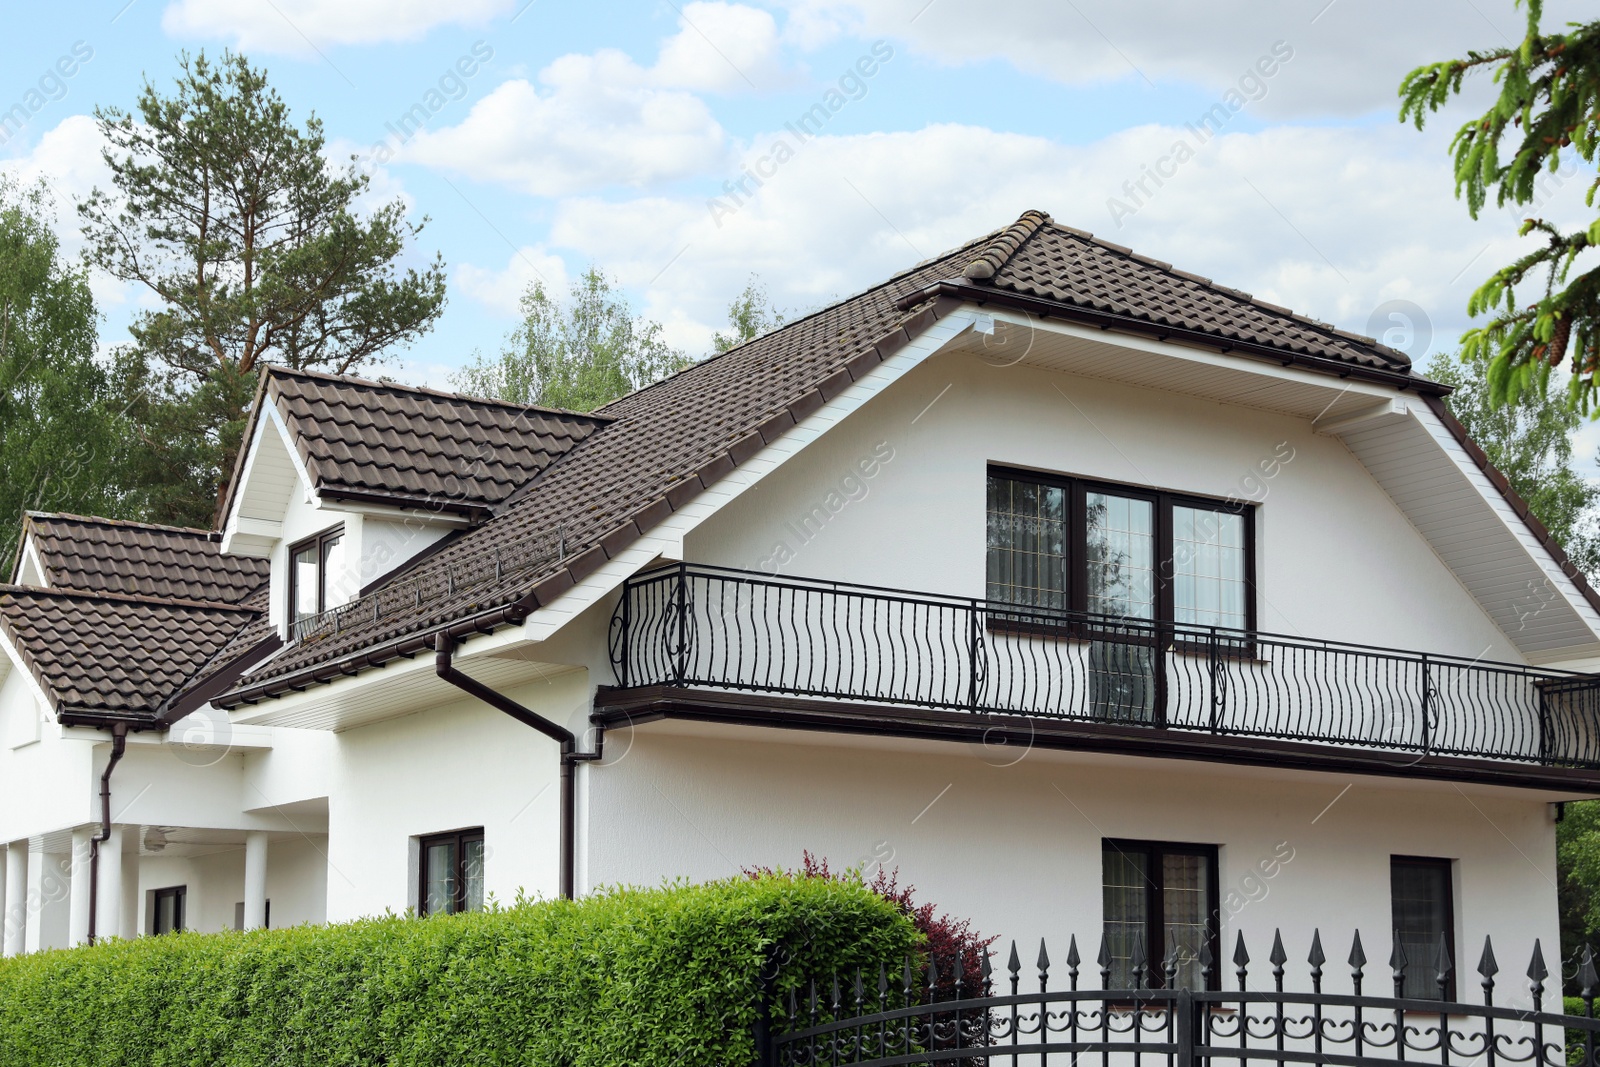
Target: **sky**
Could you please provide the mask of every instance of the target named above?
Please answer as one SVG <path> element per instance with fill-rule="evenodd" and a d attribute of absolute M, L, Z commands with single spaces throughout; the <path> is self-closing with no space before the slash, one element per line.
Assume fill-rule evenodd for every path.
<path fill-rule="evenodd" d="M 74 202 L 107 181 L 93 110 L 131 107 L 144 80 L 170 88 L 181 52 L 241 50 L 266 71 L 296 119 L 321 118 L 332 158 L 371 176 L 368 205 L 401 198 L 422 230 L 404 255 L 417 266 L 443 255 L 450 300 L 435 329 L 380 368 L 391 378 L 441 387 L 477 352 L 494 353 L 516 323 L 517 298 L 535 280 L 560 293 L 590 264 L 604 269 L 677 348 L 702 356 L 734 297 L 754 277 L 781 309 L 811 310 L 1011 221 L 1026 208 L 1407 351 L 1419 363 L 1456 345 L 1470 292 L 1520 248 L 1516 213 L 1490 208 L 1475 222 L 1454 194 L 1448 142 L 1456 127 L 1492 97 L 1488 78 L 1472 80 L 1464 102 L 1420 131 L 1397 122 L 1397 83 L 1418 64 L 1521 40 L 1524 14 L 1508 0 L 1303 0 L 1134 3 L 1122 0 L 792 0 L 594 3 L 512 0 L 117 0 L 16 8 L 0 41 L 0 111 L 20 102 L 32 114 L 0 144 L 0 170 L 53 187 L 64 246 L 80 250 Z M 103 345 L 117 344 L 150 297 L 132 285 L 96 277 Z M 1547 180 L 1546 216 L 1582 220 L 1585 177 L 1574 167 Z M 1584 13 L 1575 3 L 1547 3 L 1547 27 Z M 1579 436 L 1587 461 L 1600 431 Z"/>

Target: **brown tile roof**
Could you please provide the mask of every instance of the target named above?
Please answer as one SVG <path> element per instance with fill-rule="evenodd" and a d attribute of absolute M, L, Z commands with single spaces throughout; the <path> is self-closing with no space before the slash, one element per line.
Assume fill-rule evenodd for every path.
<path fill-rule="evenodd" d="M 1227 287 L 1078 230 L 1053 224 L 1041 213 L 1031 212 L 999 234 L 964 273 L 965 277 L 1000 290 L 1041 298 L 1054 302 L 1285 352 L 1402 373 L 1410 371 L 1410 359 L 1403 353 Z M 993 264 L 986 280 L 982 273 Z"/>
<path fill-rule="evenodd" d="M 279 654 L 216 701 L 226 707 L 256 701 L 424 650 L 439 629 L 453 626 L 458 635 L 517 621 L 587 576 L 609 558 L 818 408 L 962 301 L 936 297 L 940 285 L 1040 300 L 1063 310 L 1100 306 L 1190 327 L 1225 348 L 1237 338 L 1280 353 L 1286 361 L 1303 354 L 1324 370 L 1331 362 L 1435 386 L 1410 376 L 1409 364 L 1397 353 L 1068 230 L 1031 211 L 1012 225 L 917 266 L 879 285 L 712 358 L 600 409 L 612 422 L 546 469 L 484 524 L 464 534 L 399 580 L 341 610 L 341 619 Z"/>
<path fill-rule="evenodd" d="M 271 366 L 266 373 L 266 394 L 284 420 L 318 491 L 327 497 L 385 497 L 401 504 L 467 511 L 486 509 L 504 499 L 607 422 L 604 417 Z"/>
<path fill-rule="evenodd" d="M 50 586 L 62 589 L 234 603 L 242 599 L 268 580 L 268 560 L 222 554 L 213 535 L 206 531 L 61 514 L 30 512 L 24 518 L 24 538 L 30 538 Z"/>
<path fill-rule="evenodd" d="M 89 594 L 0 585 L 0 623 L 64 722 L 93 723 L 115 718 L 153 722 L 156 709 L 218 651 L 227 645 L 254 613 L 235 605 L 105 594 Z"/>

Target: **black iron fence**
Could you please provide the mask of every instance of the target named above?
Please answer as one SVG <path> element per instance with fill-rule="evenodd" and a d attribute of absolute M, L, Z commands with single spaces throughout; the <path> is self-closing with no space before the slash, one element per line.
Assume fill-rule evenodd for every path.
<path fill-rule="evenodd" d="M 1042 941 L 1037 962 L 1025 970 L 1014 943 L 1003 973 L 995 973 L 985 956 L 981 988 L 962 988 L 960 960 L 906 961 L 902 971 L 819 976 L 778 973 L 772 987 L 788 991 L 756 1029 L 759 1067 L 897 1067 L 901 1065 L 1058 1064 L 1064 1067 L 1189 1067 L 1212 1062 L 1333 1065 L 1351 1067 L 1405 1062 L 1483 1067 L 1513 1064 L 1595 1066 L 1600 1020 L 1594 1019 L 1594 998 L 1600 990 L 1592 955 L 1586 951 L 1579 971 L 1584 1015 L 1563 1015 L 1559 974 L 1547 999 L 1548 968 L 1537 940 L 1523 981 L 1499 983 L 1500 967 L 1487 937 L 1476 970 L 1477 1004 L 1455 996 L 1455 966 L 1444 941 L 1424 960 L 1410 960 L 1398 935 L 1387 965 L 1371 975 L 1359 933 L 1354 938 L 1343 980 L 1330 978 L 1319 932 L 1313 934 L 1303 975 L 1290 982 L 1282 934 L 1275 934 L 1268 976 L 1254 975 L 1242 933 L 1236 942 L 1229 976 L 1205 947 L 1199 955 L 1199 988 L 1183 988 L 1178 977 L 1189 970 L 1175 947 L 1149 969 L 1142 958 L 1133 961 L 1134 988 L 1112 988 L 1113 964 L 1103 940 L 1095 966 L 1083 975 L 1075 938 L 1056 972 Z M 938 978 L 951 967 L 958 977 L 954 987 Z M 1377 994 L 1367 987 L 1391 985 L 1392 992 Z"/>
<path fill-rule="evenodd" d="M 1600 767 L 1600 677 L 1505 663 L 1210 626 L 1142 620 L 678 563 L 629 580 L 612 621 L 611 656 L 620 685 L 705 687 L 922 707 L 1195 730 L 1221 735 L 1319 742 L 1432 755 L 1468 756 L 1587 768 Z"/>

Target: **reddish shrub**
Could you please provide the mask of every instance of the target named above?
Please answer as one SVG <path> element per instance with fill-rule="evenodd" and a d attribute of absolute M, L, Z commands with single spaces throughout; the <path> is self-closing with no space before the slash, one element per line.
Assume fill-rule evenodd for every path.
<path fill-rule="evenodd" d="M 972 929 L 970 920 L 937 913 L 936 905 L 930 902 L 916 903 L 914 885 L 901 886 L 898 881 L 899 870 L 887 871 L 880 866 L 874 878 L 865 884 L 869 890 L 898 907 L 925 937 L 925 945 L 918 963 L 923 981 L 917 984 L 924 987 L 929 957 L 936 963 L 937 981 L 933 991 L 935 1000 L 952 999 L 955 994 L 955 960 L 960 960 L 964 997 L 982 996 L 982 961 L 999 935 L 983 936 Z M 815 857 L 808 850 L 803 853 L 801 868 L 792 872 L 764 868 L 746 869 L 744 873 L 752 877 L 773 873 L 840 881 L 848 879 L 851 874 L 833 874 L 826 859 Z M 891 976 L 891 982 L 898 982 L 898 976 Z"/>

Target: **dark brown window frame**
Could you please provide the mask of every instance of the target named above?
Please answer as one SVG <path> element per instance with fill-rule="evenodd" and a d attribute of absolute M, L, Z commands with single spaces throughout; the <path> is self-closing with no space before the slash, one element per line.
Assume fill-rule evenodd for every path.
<path fill-rule="evenodd" d="M 478 826 L 419 836 L 417 914 L 422 917 L 431 913 L 427 910 L 428 871 L 427 856 L 429 846 L 454 842 L 456 861 L 453 914 L 464 913 L 467 896 L 467 876 L 466 843 L 473 841 L 485 842 L 484 827 Z"/>
<path fill-rule="evenodd" d="M 344 539 L 345 526 L 341 523 L 289 545 L 287 559 L 287 586 L 288 590 L 287 617 L 291 640 L 297 638 L 298 621 L 297 617 L 299 584 L 295 559 L 297 554 L 310 547 L 317 547 L 317 569 L 318 573 L 317 610 L 315 615 L 327 611 L 327 554 L 331 542 L 336 539 Z"/>
<path fill-rule="evenodd" d="M 1088 612 L 1087 493 L 1100 492 L 1149 501 L 1154 506 L 1156 554 L 1154 562 L 1156 582 L 1155 616 L 1149 623 L 1174 625 L 1175 610 L 1175 576 L 1172 509 L 1174 505 L 1240 515 L 1244 520 L 1245 579 L 1245 630 L 1255 632 L 1257 625 L 1257 588 L 1256 509 L 1254 503 L 1170 491 L 1067 474 L 1052 473 L 991 463 L 986 469 L 985 494 L 989 478 L 999 477 L 1066 489 L 1068 496 L 1068 542 L 1067 611 Z M 1050 610 L 1018 605 L 1025 611 L 1046 612 Z M 1254 655 L 1252 650 L 1241 650 L 1240 656 Z"/>
<path fill-rule="evenodd" d="M 1448 858 L 1395 854 L 1390 855 L 1390 876 L 1391 926 L 1398 931 L 1393 914 L 1393 875 L 1396 865 L 1402 865 L 1437 870 L 1443 872 L 1445 889 L 1444 906 L 1444 935 L 1451 961 L 1458 960 L 1455 931 L 1456 919 L 1455 896 L 1455 860 Z M 1407 975 L 1414 973 L 1414 968 L 1421 967 L 1429 974 L 1434 974 L 1434 960 L 1407 960 Z M 1457 997 L 1456 974 L 1453 968 L 1448 978 L 1444 1001 L 1453 1003 Z M 1437 999 L 1436 985 L 1428 996 L 1416 999 Z"/>
<path fill-rule="evenodd" d="M 186 928 L 186 884 L 155 889 L 151 891 L 150 905 L 149 928 L 152 936 L 175 932 L 183 932 Z M 158 930 L 161 900 L 171 898 L 174 902 L 174 925 L 171 931 Z"/>
<path fill-rule="evenodd" d="M 1208 859 L 1206 922 L 1207 936 L 1214 964 L 1207 982 L 1207 990 L 1220 991 L 1221 966 L 1220 941 L 1221 932 L 1219 847 L 1213 844 L 1116 838 L 1102 838 L 1102 853 L 1111 849 L 1125 854 L 1140 853 L 1146 857 L 1146 920 L 1145 943 L 1148 958 L 1146 985 L 1151 988 L 1163 988 L 1165 981 L 1163 966 L 1166 942 L 1162 903 L 1164 884 L 1163 871 L 1158 859 L 1165 854 L 1202 856 Z M 1102 887 L 1105 881 L 1102 868 Z"/>

